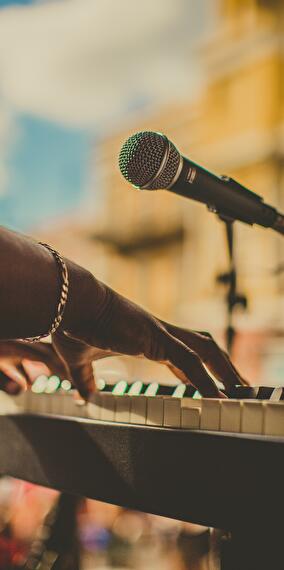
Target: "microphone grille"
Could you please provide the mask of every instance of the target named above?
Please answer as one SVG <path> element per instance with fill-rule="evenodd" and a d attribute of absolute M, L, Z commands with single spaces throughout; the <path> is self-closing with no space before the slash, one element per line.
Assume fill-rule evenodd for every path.
<path fill-rule="evenodd" d="M 180 163 L 181 158 L 179 153 L 173 144 L 163 135 L 156 132 L 146 131 L 142 131 L 131 136 L 122 146 L 119 157 L 119 165 L 122 175 L 132 184 L 136 187 L 141 188 L 147 186 L 147 189 L 161 189 L 169 187 L 174 179 Z"/>

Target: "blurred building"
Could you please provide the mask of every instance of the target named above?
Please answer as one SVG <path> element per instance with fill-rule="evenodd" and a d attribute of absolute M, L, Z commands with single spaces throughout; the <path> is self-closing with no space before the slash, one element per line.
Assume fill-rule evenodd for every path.
<path fill-rule="evenodd" d="M 203 206 L 165 192 L 138 192 L 127 184 L 118 170 L 118 156 L 121 145 L 130 134 L 140 130 L 156 130 L 164 132 L 184 154 L 216 172 L 228 174 L 264 197 L 267 202 L 284 209 L 283 155 L 284 149 L 283 33 L 284 29 L 284 6 L 280 0 L 219 0 L 219 21 L 214 32 L 197 46 L 197 55 L 203 70 L 204 84 L 197 100 L 188 99 L 155 111 L 150 115 L 142 117 L 125 130 L 102 140 L 96 149 L 93 166 L 100 195 L 99 205 L 95 208 L 91 198 L 81 218 L 67 222 L 59 231 L 54 229 L 51 241 L 68 255 L 86 266 L 115 289 L 162 317 L 192 328 L 207 329 L 220 337 L 226 322 L 225 289 L 215 278 L 229 267 L 224 225 Z M 280 382 L 284 370 L 283 337 L 284 298 L 283 241 L 271 231 L 236 223 L 235 232 L 239 291 L 247 295 L 249 303 L 247 312 L 239 310 L 234 321 L 240 332 L 235 349 L 243 370 L 252 380 Z M 165 79 L 165 90 L 171 87 Z"/>

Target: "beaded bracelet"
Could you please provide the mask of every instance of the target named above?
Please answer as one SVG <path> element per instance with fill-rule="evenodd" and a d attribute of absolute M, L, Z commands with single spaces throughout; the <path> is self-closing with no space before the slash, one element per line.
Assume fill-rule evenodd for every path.
<path fill-rule="evenodd" d="M 48 332 L 34 337 L 22 339 L 21 340 L 32 343 L 36 342 L 55 333 L 62 321 L 63 316 L 67 301 L 69 288 L 69 279 L 68 270 L 66 264 L 61 256 L 57 251 L 52 248 L 47 244 L 40 242 L 39 241 L 39 245 L 41 245 L 50 251 L 53 255 L 60 269 L 61 274 L 62 284 L 60 298 L 57 308 L 56 316 Z"/>

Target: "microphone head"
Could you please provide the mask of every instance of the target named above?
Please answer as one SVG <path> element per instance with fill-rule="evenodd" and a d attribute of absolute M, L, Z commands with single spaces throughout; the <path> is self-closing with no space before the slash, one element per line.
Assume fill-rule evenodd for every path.
<path fill-rule="evenodd" d="M 168 140 L 166 136 L 156 132 L 143 131 L 135 134 L 126 140 L 121 149 L 119 157 L 119 165 L 122 175 L 136 188 L 153 190 L 170 188 L 176 180 L 180 172 L 182 164 L 182 157 L 174 145 Z"/>

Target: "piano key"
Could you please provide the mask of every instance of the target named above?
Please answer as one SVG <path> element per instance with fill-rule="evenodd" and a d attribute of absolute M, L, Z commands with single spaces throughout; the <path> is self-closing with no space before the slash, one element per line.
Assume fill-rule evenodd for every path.
<path fill-rule="evenodd" d="M 200 395 L 196 388 L 191 385 L 187 384 L 180 384 L 175 387 L 175 388 L 172 394 L 173 397 L 186 398 L 190 398 L 199 399 Z"/>
<path fill-rule="evenodd" d="M 203 398 L 202 403 L 200 423 L 200 430 L 211 430 L 215 431 L 220 429 L 220 420 L 221 402 L 224 400 L 218 399 L 209 399 Z"/>
<path fill-rule="evenodd" d="M 159 389 L 159 385 L 157 382 L 153 382 L 146 386 L 146 388 L 144 392 L 145 396 L 149 397 L 152 396 L 156 396 L 156 393 L 157 395 Z"/>
<path fill-rule="evenodd" d="M 190 397 L 186 397 L 181 399 L 181 427 L 192 429 L 196 429 L 200 427 L 200 416 L 201 412 L 202 400 L 200 399 L 194 399 Z M 200 413 L 191 412 L 192 409 L 198 409 Z M 189 410 L 188 412 L 183 410 Z"/>
<path fill-rule="evenodd" d="M 147 425 L 162 426 L 163 424 L 163 417 L 164 401 L 163 397 L 159 396 L 151 397 L 147 396 L 147 408 L 146 423 Z"/>
<path fill-rule="evenodd" d="M 47 400 L 47 395 L 44 393 L 34 394 L 36 393 L 31 393 L 31 395 L 29 399 L 29 411 L 34 414 L 43 414 L 48 413 L 47 409 L 48 405 Z"/>
<path fill-rule="evenodd" d="M 176 397 L 164 397 L 164 408 L 163 425 L 166 427 L 174 427 L 179 428 L 181 424 L 181 399 Z"/>
<path fill-rule="evenodd" d="M 75 415 L 76 411 L 74 393 L 74 389 L 69 391 L 62 394 L 62 403 L 60 415 L 69 416 Z"/>
<path fill-rule="evenodd" d="M 241 402 L 236 400 L 231 400 L 222 400 L 221 403 L 220 427 L 220 431 L 231 432 L 240 432 L 241 428 Z"/>
<path fill-rule="evenodd" d="M 140 395 L 136 396 L 130 397 L 131 400 L 130 405 L 130 423 L 137 424 L 146 424 L 147 408 L 147 397 L 143 395 Z"/>
<path fill-rule="evenodd" d="M 257 398 L 259 400 L 270 400 L 274 390 L 274 387 L 268 386 L 260 386 L 258 391 Z"/>
<path fill-rule="evenodd" d="M 112 392 L 113 389 L 115 385 L 114 384 L 106 383 L 105 379 L 99 378 L 96 380 L 96 389 L 100 392 Z"/>
<path fill-rule="evenodd" d="M 142 381 L 138 380 L 131 384 L 128 391 L 128 395 L 131 396 L 136 396 L 142 393 L 144 386 Z"/>
<path fill-rule="evenodd" d="M 44 392 L 47 394 L 52 394 L 56 392 L 57 392 L 60 387 L 61 382 L 59 377 L 55 375 L 53 375 L 49 377 L 46 384 Z"/>
<path fill-rule="evenodd" d="M 242 401 L 241 418 L 241 432 L 243 433 L 262 434 L 264 426 L 264 407 L 263 402 L 259 401 L 246 401 Z"/>
<path fill-rule="evenodd" d="M 115 419 L 115 400 L 114 396 L 110 393 L 102 393 L 101 396 L 102 400 L 101 415 L 101 420 L 108 421 L 114 421 Z"/>
<path fill-rule="evenodd" d="M 201 409 L 200 407 L 181 407 L 181 427 L 187 429 L 200 429 L 200 425 Z"/>
<path fill-rule="evenodd" d="M 257 396 L 259 391 L 259 387 L 257 386 L 247 386 L 239 385 L 241 386 L 236 386 L 231 388 L 226 394 L 227 394 L 229 398 L 236 399 L 257 399 Z"/>
<path fill-rule="evenodd" d="M 16 408 L 17 412 L 22 413 L 26 412 L 28 408 L 28 399 L 30 392 L 30 390 L 25 390 L 27 391 L 23 391 L 18 394 L 14 396 L 10 396 L 10 398 L 13 401 Z M 3 413 L 2 406 L 2 391 L 1 394 L 1 400 L 0 407 L 1 413 Z"/>
<path fill-rule="evenodd" d="M 31 390 L 34 394 L 35 393 L 39 394 L 44 392 L 48 382 L 48 376 L 44 375 L 39 375 L 33 383 Z"/>
<path fill-rule="evenodd" d="M 88 413 L 87 402 L 80 397 L 76 397 L 75 400 L 75 404 L 76 416 L 80 418 L 86 418 L 88 417 Z"/>
<path fill-rule="evenodd" d="M 91 397 L 87 404 L 87 408 L 88 418 L 91 419 L 100 420 L 101 418 L 101 410 L 102 408 L 101 395 L 100 393 L 96 393 L 91 396 Z"/>
<path fill-rule="evenodd" d="M 122 380 L 115 384 L 115 385 L 112 391 L 112 393 L 114 396 L 118 395 L 122 395 L 127 391 L 128 387 L 128 385 L 126 381 L 124 380 Z"/>
<path fill-rule="evenodd" d="M 175 389 L 175 386 L 171 385 L 167 385 L 159 384 L 158 387 L 158 391 L 157 389 L 156 395 L 163 396 L 172 396 Z"/>
<path fill-rule="evenodd" d="M 282 397 L 283 389 L 282 387 L 277 387 L 275 388 L 274 388 L 272 393 L 270 397 L 270 401 L 280 401 Z"/>
<path fill-rule="evenodd" d="M 176 386 L 173 392 L 172 396 L 176 398 L 181 398 L 185 396 L 186 389 L 186 385 L 184 384 L 180 384 Z"/>
<path fill-rule="evenodd" d="M 122 395 L 114 397 L 116 401 L 115 404 L 115 421 L 118 422 L 129 423 L 130 419 L 130 408 L 131 398 L 127 395 Z"/>
<path fill-rule="evenodd" d="M 57 391 L 56 393 L 50 394 L 47 395 L 48 402 L 48 406 L 47 413 L 53 414 L 56 415 L 62 415 L 62 413 L 63 401 L 62 403 L 63 397 L 61 391 Z"/>
<path fill-rule="evenodd" d="M 263 386 L 236 386 L 226 393 L 229 398 L 238 399 L 247 399 L 268 400 L 272 399 L 274 400 L 279 399 L 279 400 L 284 398 L 284 391 L 283 387 Z"/>
<path fill-rule="evenodd" d="M 0 391 L 0 414 L 3 415 L 18 413 L 21 409 L 19 405 L 19 396 L 21 395 L 11 396 L 9 395 L 3 391 Z"/>
<path fill-rule="evenodd" d="M 70 381 L 66 379 L 64 379 L 63 381 L 62 379 L 61 385 L 61 389 L 66 392 L 70 391 L 72 389 L 72 385 Z"/>
<path fill-rule="evenodd" d="M 265 435 L 284 436 L 284 402 L 275 402 L 273 403 L 264 403 L 264 429 L 263 431 Z"/>
<path fill-rule="evenodd" d="M 63 399 L 64 397 L 62 408 L 61 415 L 68 416 L 76 416 L 77 414 L 77 407 L 75 403 L 75 390 L 72 390 L 64 394 Z"/>

